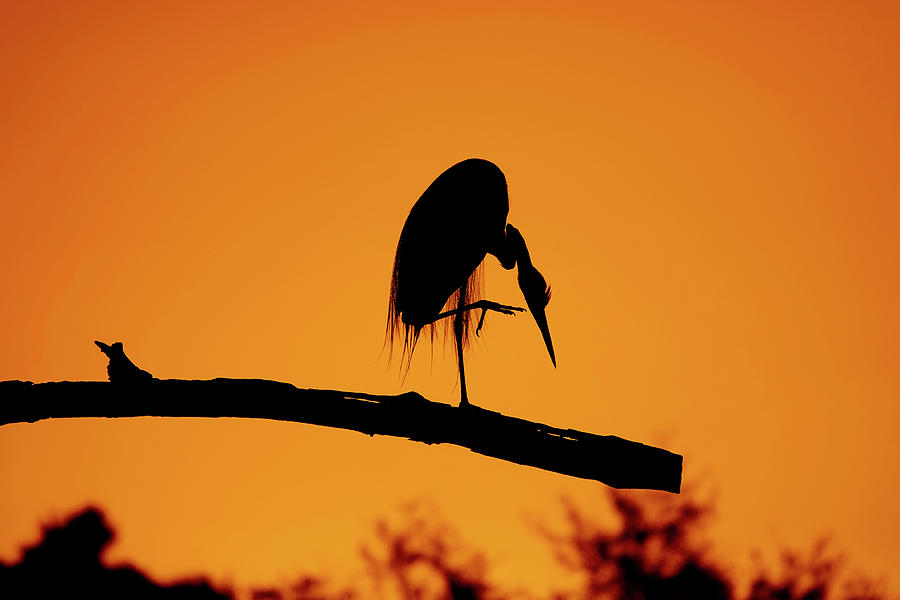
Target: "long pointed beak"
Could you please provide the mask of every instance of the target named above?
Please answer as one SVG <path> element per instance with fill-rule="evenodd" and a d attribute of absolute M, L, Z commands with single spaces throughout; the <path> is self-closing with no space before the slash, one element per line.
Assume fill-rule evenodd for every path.
<path fill-rule="evenodd" d="M 518 229 L 510 224 L 507 227 L 507 238 L 515 247 L 515 255 L 518 268 L 517 279 L 527 305 L 540 331 L 552 362 L 556 368 L 556 361 L 545 310 L 550 298 L 550 289 L 545 279 L 532 263 L 525 241 Z"/>
<path fill-rule="evenodd" d="M 547 348 L 549 355 L 554 367 L 556 367 L 555 352 L 554 351 L 548 323 L 544 307 L 529 305 L 529 309 L 537 324 Z"/>

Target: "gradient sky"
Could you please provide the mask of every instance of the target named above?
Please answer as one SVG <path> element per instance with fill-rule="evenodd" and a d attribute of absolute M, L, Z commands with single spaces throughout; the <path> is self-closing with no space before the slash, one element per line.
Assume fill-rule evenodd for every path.
<path fill-rule="evenodd" d="M 548 315 L 560 368 L 553 370 L 531 318 L 492 315 L 466 367 L 472 402 L 523 418 L 662 445 L 685 455 L 685 478 L 714 491 L 719 512 L 713 530 L 721 552 L 737 558 L 755 547 L 808 547 L 815 538 L 829 534 L 857 568 L 889 576 L 900 562 L 900 408 L 899 166 L 900 162 L 900 4 L 895 2 L 463 3 L 132 2 L 5 2 L 0 10 L 0 380 L 104 380 L 106 362 L 91 340 L 121 341 L 136 363 L 161 378 L 256 377 L 313 387 L 391 393 L 413 389 L 436 401 L 457 402 L 453 353 L 423 346 L 405 383 L 381 355 L 392 259 L 399 232 L 412 204 L 441 170 L 473 155 L 495 161 L 508 176 L 512 222 L 525 234 L 535 262 L 554 288 Z M 307 570 L 344 574 L 375 519 L 416 498 L 432 499 L 466 539 L 489 552 L 501 577 L 539 587 L 556 577 L 550 556 L 527 522 L 559 514 L 558 497 L 566 494 L 591 511 L 604 511 L 603 486 L 442 447 L 299 424 L 229 419 L 83 419 L 0 427 L 0 559 L 13 560 L 21 543 L 36 540 L 39 525 L 92 501 L 103 506 L 120 534 L 110 558 L 134 561 L 163 578 L 201 572 L 240 583 L 280 581 Z M 486 297 L 505 303 L 522 303 L 513 275 L 487 259 Z"/>

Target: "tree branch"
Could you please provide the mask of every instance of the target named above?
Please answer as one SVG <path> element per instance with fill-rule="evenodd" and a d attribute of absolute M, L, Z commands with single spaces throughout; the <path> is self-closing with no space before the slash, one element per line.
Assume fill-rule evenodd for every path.
<path fill-rule="evenodd" d="M 118 379 L 113 382 L 60 382 L 36 383 L 20 381 L 0 382 L 0 426 L 52 418 L 157 416 L 162 417 L 229 417 L 283 420 L 354 430 L 370 435 L 391 435 L 429 444 L 444 443 L 459 445 L 479 454 L 572 476 L 600 481 L 612 487 L 652 489 L 679 493 L 681 483 L 682 455 L 613 436 L 602 436 L 569 429 L 560 429 L 471 406 L 462 408 L 430 401 L 414 392 L 393 396 L 302 388 L 276 381 L 247 379 L 171 380 L 151 379 L 147 377 Z"/>
<path fill-rule="evenodd" d="M 154 380 L 145 384 L 128 385 L 105 382 L 53 382 L 37 384 L 19 381 L 0 382 L 0 425 L 54 418 L 93 417 L 231 417 L 273 419 L 349 429 L 372 435 L 392 435 L 430 444 L 445 443 L 460 445 L 480 454 L 578 477 L 600 481 L 616 488 L 643 488 L 679 492 L 682 457 L 667 451 L 612 436 L 601 436 L 569 429 L 560 429 L 474 407 L 460 409 L 447 404 L 432 402 L 413 392 L 392 396 L 299 388 L 275 380 L 219 379 L 207 380 Z"/>

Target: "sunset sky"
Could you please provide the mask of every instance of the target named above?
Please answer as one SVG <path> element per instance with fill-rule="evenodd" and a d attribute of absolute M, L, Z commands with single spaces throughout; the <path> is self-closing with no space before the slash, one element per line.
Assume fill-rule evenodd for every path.
<path fill-rule="evenodd" d="M 510 215 L 554 291 L 548 315 L 559 366 L 554 370 L 531 317 L 491 314 L 466 366 L 470 400 L 520 418 L 661 445 L 685 456 L 685 478 L 716 497 L 715 548 L 739 562 L 754 548 L 806 547 L 825 534 L 861 570 L 896 578 L 900 557 L 900 235 L 900 2 L 487 2 L 85 2 L 5 2 L 0 9 L 0 380 L 103 380 L 106 362 L 91 341 L 122 341 L 134 362 L 161 378 L 253 377 L 286 381 L 298 386 L 385 393 L 416 390 L 435 402 L 458 402 L 453 352 L 422 345 L 405 382 L 382 353 L 393 252 L 409 208 L 439 172 L 468 156 L 493 160 L 508 176 Z M 467 541 L 487 551 L 502 579 L 537 588 L 557 580 L 551 556 L 534 532 L 534 520 L 558 521 L 564 494 L 592 512 L 607 512 L 603 485 L 490 459 L 465 450 L 267 420 L 139 419 L 58 420 L 0 427 L 0 560 L 10 561 L 47 523 L 92 502 L 102 506 L 120 535 L 108 558 L 135 562 L 162 579 L 200 572 L 240 584 L 278 582 L 309 571 L 342 576 L 356 568 L 357 543 L 371 536 L 373 522 L 411 499 L 431 499 Z M 485 296 L 505 304 L 523 304 L 514 276 L 488 257 Z"/>

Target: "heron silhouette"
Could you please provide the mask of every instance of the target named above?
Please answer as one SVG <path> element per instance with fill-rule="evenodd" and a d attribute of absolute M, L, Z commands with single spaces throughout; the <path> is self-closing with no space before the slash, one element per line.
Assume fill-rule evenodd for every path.
<path fill-rule="evenodd" d="M 534 266 L 520 231 L 507 222 L 509 202 L 505 175 L 496 165 L 486 160 L 471 158 L 456 164 L 439 175 L 413 206 L 401 232 L 393 267 L 386 334 L 392 348 L 395 341 L 402 342 L 402 361 L 408 366 L 422 330 L 428 326 L 433 341 L 435 323 L 447 319 L 452 319 L 453 338 L 458 361 L 461 394 L 460 407 L 469 406 L 465 377 L 463 353 L 471 338 L 472 311 L 482 310 L 474 333 L 479 336 L 487 311 L 510 315 L 526 310 L 479 298 L 481 292 L 483 275 L 482 263 L 488 253 L 495 256 L 505 270 L 518 266 L 517 279 L 527 305 L 540 331 L 554 366 L 556 361 L 545 310 L 550 298 L 550 289 L 541 273 Z"/>

